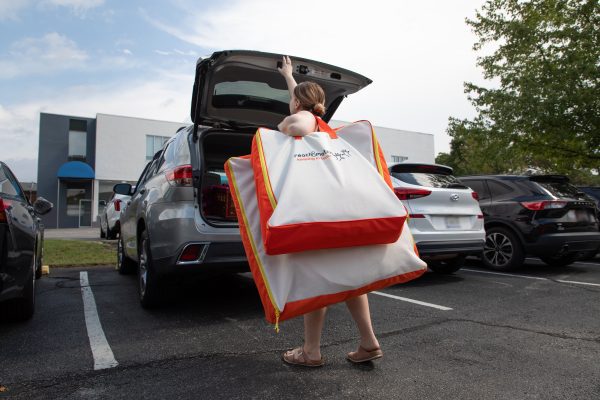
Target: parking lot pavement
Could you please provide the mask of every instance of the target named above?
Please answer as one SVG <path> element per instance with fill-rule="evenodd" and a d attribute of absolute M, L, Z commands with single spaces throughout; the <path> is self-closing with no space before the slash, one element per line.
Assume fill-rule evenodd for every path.
<path fill-rule="evenodd" d="M 578 263 L 564 269 L 551 269 L 532 259 L 522 270 L 508 274 L 485 271 L 474 261 L 454 275 L 444 276 L 430 273 L 417 280 L 369 295 L 373 321 L 385 354 L 383 360 L 356 367 L 343 358 L 357 343 L 357 333 L 344 305 L 330 306 L 323 334 L 323 351 L 328 364 L 321 369 L 307 370 L 282 365 L 280 353 L 302 342 L 302 319 L 282 322 L 279 335 L 264 320 L 261 304 L 249 274 L 208 278 L 171 287 L 167 292 L 165 306 L 153 311 L 142 310 L 136 297 L 136 276 L 120 276 L 110 267 L 53 269 L 51 275 L 38 281 L 36 314 L 30 322 L 22 324 L 0 324 L 0 384 L 8 388 L 0 397 L 29 398 L 227 398 L 313 398 L 494 399 L 600 399 L 600 263 Z M 102 337 L 116 363 L 98 364 L 107 355 Z M 96 311 L 98 327 L 90 321 Z"/>

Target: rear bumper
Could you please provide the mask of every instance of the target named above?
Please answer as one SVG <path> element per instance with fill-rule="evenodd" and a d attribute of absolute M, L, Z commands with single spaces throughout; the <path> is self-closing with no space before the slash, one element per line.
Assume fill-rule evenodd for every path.
<path fill-rule="evenodd" d="M 565 233 L 549 234 L 541 236 L 535 243 L 525 243 L 526 252 L 536 256 L 554 256 L 563 253 L 586 252 L 600 249 L 600 232 L 583 232 L 581 233 Z"/>
<path fill-rule="evenodd" d="M 485 242 L 484 240 L 455 240 L 451 241 L 426 241 L 417 243 L 418 252 L 421 257 L 441 255 L 457 254 L 458 255 L 478 255 L 483 251 Z"/>
<path fill-rule="evenodd" d="M 163 276 L 170 275 L 205 274 L 235 273 L 246 272 L 250 270 L 243 246 L 241 242 L 191 242 L 183 245 L 175 255 L 151 260 L 153 267 L 156 273 Z M 206 247 L 202 255 L 197 261 L 191 262 L 179 263 L 178 260 L 180 254 L 187 245 L 199 243 Z"/>

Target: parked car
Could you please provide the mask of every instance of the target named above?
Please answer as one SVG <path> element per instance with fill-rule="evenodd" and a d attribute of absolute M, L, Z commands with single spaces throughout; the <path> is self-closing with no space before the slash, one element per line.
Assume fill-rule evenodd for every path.
<path fill-rule="evenodd" d="M 116 193 L 131 196 L 130 203 L 121 217 L 118 268 L 122 273 L 132 270 L 137 262 L 140 301 L 143 307 L 155 306 L 160 300 L 161 286 L 166 276 L 191 273 L 228 272 L 248 271 L 248 266 L 228 185 L 224 177 L 224 164 L 229 157 L 250 154 L 253 136 L 258 126 L 273 128 L 289 113 L 289 94 L 284 80 L 277 70 L 283 55 L 251 51 L 236 50 L 217 52 L 210 57 L 198 60 L 192 97 L 191 118 L 194 125 L 178 131 L 146 167 L 133 191 L 129 184 L 118 184 L 113 188 Z M 366 77 L 347 70 L 312 60 L 292 58 L 296 81 L 312 80 L 319 83 L 325 91 L 327 99 L 325 121 L 329 120 L 344 98 L 371 83 Z"/>
<path fill-rule="evenodd" d="M 486 232 L 486 242 L 482 260 L 487 267 L 498 270 L 509 270 L 517 268 L 521 265 L 526 255 L 539 257 L 550 266 L 567 266 L 586 254 L 595 253 L 600 246 L 599 224 L 593 200 L 571 184 L 566 176 L 558 175 L 520 176 L 495 175 L 459 177 L 460 181 L 478 193 L 480 205 L 483 212 Z"/>
<path fill-rule="evenodd" d="M 5 163 L 0 162 L 0 302 L 11 302 L 10 306 L 3 304 L 6 309 L 4 313 L 9 319 L 24 320 L 29 318 L 33 315 L 35 303 L 35 280 L 41 278 L 41 273 L 43 250 L 43 226 L 39 217 L 47 213 L 52 209 L 53 204 L 39 196 L 32 206 L 18 181 Z"/>
<path fill-rule="evenodd" d="M 484 248 L 485 236 L 482 213 L 477 200 L 477 194 L 454 177 L 452 168 L 443 165 L 416 163 L 401 163 L 389 167 L 395 192 L 409 212 L 408 224 L 418 249 L 420 257 L 426 261 L 430 269 L 439 273 L 453 273 L 460 269 L 468 255 L 480 255 Z"/>
<path fill-rule="evenodd" d="M 113 193 L 110 200 L 105 206 L 103 211 L 100 215 L 100 237 L 108 239 L 116 239 L 120 232 L 120 216 L 122 212 L 126 207 L 127 203 L 131 197 L 130 196 Z"/>

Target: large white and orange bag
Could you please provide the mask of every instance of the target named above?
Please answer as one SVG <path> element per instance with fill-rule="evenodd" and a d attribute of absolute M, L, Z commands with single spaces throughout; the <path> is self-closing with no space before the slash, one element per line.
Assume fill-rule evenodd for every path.
<path fill-rule="evenodd" d="M 357 122 L 333 131 L 324 121 L 316 117 L 320 131 L 301 137 L 291 137 L 277 131 L 261 128 L 256 133 L 253 141 L 251 158 L 261 219 L 262 239 L 266 253 L 273 255 L 320 249 L 394 243 L 399 238 L 407 216 L 406 210 L 392 190 L 391 181 L 385 160 L 370 123 L 366 121 Z"/>
<path fill-rule="evenodd" d="M 415 279 L 426 271 L 426 265 L 419 257 L 408 227 L 402 229 L 399 239 L 391 244 L 375 245 L 323 250 L 317 250 L 278 255 L 268 255 L 264 247 L 254 175 L 250 156 L 229 159 L 225 166 L 238 218 L 242 240 L 264 309 L 267 321 L 277 324 L 281 321 L 381 288 Z"/>

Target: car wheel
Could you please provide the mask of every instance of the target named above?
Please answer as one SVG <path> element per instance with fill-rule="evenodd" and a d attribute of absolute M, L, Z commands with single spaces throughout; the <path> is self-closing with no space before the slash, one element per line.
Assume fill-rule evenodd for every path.
<path fill-rule="evenodd" d="M 140 238 L 140 243 L 138 247 L 139 254 L 138 277 L 140 302 L 143 308 L 149 309 L 157 306 L 159 302 L 159 293 L 160 287 L 154 270 L 152 266 L 152 261 L 150 249 L 150 245 L 147 231 L 142 231 Z"/>
<path fill-rule="evenodd" d="M 105 232 L 103 227 L 102 220 L 100 222 L 100 238 L 106 238 L 106 232 Z"/>
<path fill-rule="evenodd" d="M 27 278 L 23 292 L 23 298 L 16 300 L 10 316 L 13 321 L 24 321 L 29 319 L 33 316 L 35 305 L 35 268 L 37 261 L 34 253 L 34 259 Z"/>
<path fill-rule="evenodd" d="M 136 265 L 135 262 L 127 257 L 124 250 L 124 245 L 122 237 L 119 237 L 117 247 L 117 261 L 116 268 L 119 273 L 123 275 L 133 273 L 135 270 Z"/>
<path fill-rule="evenodd" d="M 521 266 L 524 260 L 524 253 L 520 241 L 514 233 L 505 228 L 497 227 L 486 230 L 486 240 L 483 252 L 482 259 L 485 266 L 491 269 L 503 271 L 513 270 Z"/>
<path fill-rule="evenodd" d="M 42 276 L 43 255 L 43 244 L 42 247 L 40 251 L 40 255 L 37 259 L 35 273 L 35 279 L 40 279 Z"/>
<path fill-rule="evenodd" d="M 119 225 L 117 221 L 113 229 L 108 229 L 107 235 L 107 239 L 112 239 L 110 240 L 116 239 L 118 238 L 120 231 Z"/>
<path fill-rule="evenodd" d="M 451 274 L 459 270 L 464 264 L 465 260 L 465 256 L 458 256 L 452 259 L 442 260 L 430 260 L 427 262 L 428 266 L 433 272 L 441 274 Z"/>
<path fill-rule="evenodd" d="M 569 254 L 564 254 L 560 256 L 550 257 L 540 257 L 543 262 L 552 267 L 564 267 L 570 265 L 578 259 L 578 253 L 567 253 Z"/>

